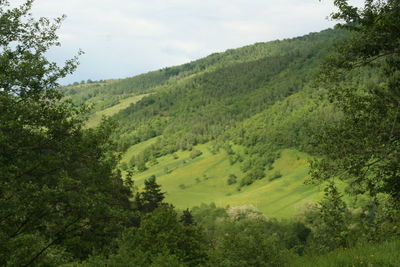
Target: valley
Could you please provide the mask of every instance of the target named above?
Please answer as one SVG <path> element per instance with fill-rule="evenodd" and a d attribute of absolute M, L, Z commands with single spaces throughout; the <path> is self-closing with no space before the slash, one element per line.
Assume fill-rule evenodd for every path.
<path fill-rule="evenodd" d="M 166 200 L 181 210 L 202 204 L 215 203 L 218 207 L 252 205 L 269 217 L 288 218 L 295 216 L 306 203 L 320 200 L 322 193 L 319 186 L 303 185 L 308 176 L 310 154 L 314 153 L 313 134 L 324 121 L 333 121 L 338 116 L 327 102 L 318 102 L 318 96 L 324 93 L 313 86 L 313 72 L 317 71 L 319 63 L 327 52 L 329 46 L 344 36 L 343 32 L 336 30 L 328 30 L 293 39 L 257 44 L 217 54 L 186 64 L 156 71 L 126 79 L 96 82 L 68 86 L 62 89 L 77 103 L 90 103 L 94 107 L 87 123 L 88 128 L 96 126 L 104 115 L 110 117 L 119 124 L 115 137 L 122 159 L 120 165 L 125 176 L 129 170 L 137 187 L 142 186 L 144 180 L 154 175 L 166 193 Z M 192 151 L 200 151 L 201 156 L 191 157 Z M 227 182 L 231 174 L 235 181 L 230 186 Z M 273 181 L 274 174 L 280 177 Z"/>

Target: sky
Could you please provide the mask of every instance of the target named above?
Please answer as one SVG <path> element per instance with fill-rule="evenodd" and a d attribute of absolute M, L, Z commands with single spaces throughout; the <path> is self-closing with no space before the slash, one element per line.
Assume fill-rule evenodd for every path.
<path fill-rule="evenodd" d="M 336 23 L 327 19 L 330 13 L 335 10 L 331 0 L 165 0 L 35 0 L 32 12 L 35 16 L 54 18 L 65 14 L 67 17 L 58 33 L 62 45 L 50 51 L 48 58 L 56 62 L 61 63 L 77 54 L 80 48 L 86 53 L 80 57 L 80 64 L 75 73 L 62 80 L 62 84 L 89 79 L 94 80 L 124 78 L 170 66 L 186 63 L 206 56 L 213 53 L 256 43 L 299 36 L 331 27 Z M 13 5 L 23 2 L 23 0 L 12 0 Z M 354 4 L 361 3 L 361 0 L 353 0 Z"/>

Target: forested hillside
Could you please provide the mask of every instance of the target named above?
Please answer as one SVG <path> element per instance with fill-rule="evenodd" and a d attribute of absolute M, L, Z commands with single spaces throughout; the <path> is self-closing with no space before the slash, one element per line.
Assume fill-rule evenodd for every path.
<path fill-rule="evenodd" d="M 110 115 L 119 124 L 115 136 L 119 150 L 123 155 L 122 167 L 125 173 L 134 173 L 133 178 L 139 186 L 151 175 L 156 175 L 163 186 L 169 189 L 167 198 L 180 208 L 190 207 L 188 203 L 195 204 L 217 202 L 221 205 L 232 204 L 255 204 L 270 216 L 280 216 L 271 212 L 265 198 L 249 192 L 270 186 L 270 179 L 286 176 L 282 180 L 294 185 L 286 187 L 296 192 L 305 190 L 303 195 L 293 194 L 299 201 L 291 201 L 285 216 L 296 213 L 295 209 L 307 201 L 319 199 L 322 195 L 310 188 L 306 189 L 301 184 L 307 176 L 307 162 L 303 161 L 301 175 L 291 182 L 291 167 L 274 168 L 273 164 L 280 156 L 282 149 L 288 148 L 313 153 L 315 147 L 310 136 L 316 131 L 322 122 L 334 120 L 340 115 L 326 102 L 320 103 L 321 90 L 314 85 L 316 75 L 324 58 L 328 55 L 334 44 L 345 38 L 346 32 L 337 29 L 324 31 L 292 39 L 262 43 L 220 53 L 180 66 L 172 67 L 126 79 L 97 82 L 68 86 L 62 90 L 77 103 L 89 103 L 94 105 L 93 114 L 87 126 L 93 126 L 100 121 L 100 115 Z M 198 182 L 209 176 L 213 178 L 218 187 Z M 173 164 L 166 158 L 175 153 L 182 158 Z M 196 202 L 184 201 L 192 194 L 199 194 Z M 212 161 L 213 155 L 228 164 L 216 164 Z M 199 168 L 195 162 L 203 159 L 205 168 Z M 178 169 L 183 172 L 179 179 L 173 178 Z M 254 188 L 246 188 L 258 180 L 263 180 Z M 196 181 L 188 181 L 185 177 L 198 176 Z M 228 184 L 229 176 L 236 176 Z M 211 191 L 220 196 L 206 194 Z M 131 99 L 141 99 L 130 104 Z M 189 151 L 187 155 L 180 151 Z"/>
<path fill-rule="evenodd" d="M 310 88 L 321 62 L 335 42 L 343 38 L 344 33 L 338 30 L 328 30 L 323 32 L 293 39 L 259 44 L 212 55 L 204 59 L 180 66 L 165 69 L 127 79 L 80 85 L 65 88 L 66 93 L 79 103 L 85 101 L 95 104 L 95 111 L 107 107 L 112 104 L 117 104 L 119 100 L 133 95 L 152 93 L 137 103 L 121 110 L 114 117 L 119 123 L 119 141 L 121 151 L 125 151 L 129 146 L 157 136 L 162 136 L 152 153 L 157 156 L 183 149 L 189 149 L 194 145 L 217 139 L 226 133 L 230 128 L 305 88 Z M 306 100 L 315 94 L 315 88 L 302 95 Z"/>

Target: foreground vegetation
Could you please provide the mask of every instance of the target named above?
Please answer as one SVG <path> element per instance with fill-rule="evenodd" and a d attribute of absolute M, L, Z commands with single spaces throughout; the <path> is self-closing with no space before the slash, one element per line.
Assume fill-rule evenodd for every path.
<path fill-rule="evenodd" d="M 107 257 L 103 255 L 93 256 L 86 261 L 72 266 L 316 266 L 360 266 L 366 264 L 370 266 L 396 266 L 400 258 L 397 252 L 399 245 L 397 223 L 387 224 L 389 218 L 385 218 L 385 230 L 378 224 L 372 225 L 365 221 L 361 215 L 347 209 L 337 210 L 337 206 L 329 206 L 337 200 L 335 190 L 328 190 L 320 206 L 315 207 L 296 220 L 282 221 L 267 219 L 251 205 L 226 208 L 219 208 L 214 205 L 203 205 L 179 212 L 175 211 L 172 206 L 162 203 L 162 193 L 158 190 L 154 179 L 148 179 L 143 193 L 138 194 L 135 198 L 139 203 L 149 194 L 156 194 L 160 202 L 149 206 L 156 207 L 153 211 L 144 208 L 150 201 L 139 204 L 141 211 L 141 222 L 139 227 L 126 229 L 117 242 L 117 249 Z M 347 221 L 343 222 L 344 215 Z"/>
<path fill-rule="evenodd" d="M 57 43 L 56 30 L 62 20 L 34 19 L 29 12 L 33 1 L 28 1 L 19 8 L 9 8 L 7 1 L 0 1 L 0 74 L 0 266 L 253 266 L 368 265 L 391 266 L 400 261 L 397 251 L 400 237 L 399 151 L 400 139 L 399 50 L 399 0 L 367 1 L 363 9 L 354 8 L 344 1 L 334 1 L 339 10 L 331 17 L 346 21 L 341 30 L 330 30 L 295 39 L 256 45 L 212 55 L 199 61 L 142 75 L 124 80 L 92 82 L 59 89 L 56 80 L 75 70 L 76 58 L 59 67 L 45 58 L 46 51 Z M 301 213 L 293 217 L 293 204 L 315 198 L 320 199 L 305 206 Z M 99 114 L 110 114 L 122 124 L 105 119 L 99 120 Z M 291 220 L 278 220 L 264 215 L 258 209 Z M 91 111 L 76 104 L 95 103 Z M 315 189 L 318 185 L 325 188 L 321 199 Z M 307 176 L 309 167 L 311 176 L 305 180 L 311 185 L 299 187 Z M 198 204 L 206 198 L 219 204 Z M 330 51 L 336 52 L 327 60 L 322 60 Z M 314 155 L 309 166 L 304 161 Z M 342 42 L 334 49 L 334 41 Z M 261 204 L 252 201 L 261 198 Z M 182 209 L 177 210 L 170 201 Z M 189 198 L 195 192 L 197 197 Z"/>
<path fill-rule="evenodd" d="M 387 241 L 378 244 L 372 243 L 361 243 L 356 246 L 349 249 L 343 248 L 334 251 L 323 255 L 314 255 L 299 257 L 290 264 L 293 266 L 318 266 L 325 267 L 348 266 L 386 266 L 384 267 L 398 266 L 400 259 L 398 253 L 400 246 L 400 242 L 398 241 Z"/>

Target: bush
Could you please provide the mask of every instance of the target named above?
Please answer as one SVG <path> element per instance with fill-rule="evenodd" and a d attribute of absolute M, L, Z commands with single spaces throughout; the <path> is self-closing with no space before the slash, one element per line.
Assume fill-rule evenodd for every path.
<path fill-rule="evenodd" d="M 223 147 L 226 152 L 228 155 L 232 155 L 235 154 L 235 153 L 232 148 L 230 144 L 226 143 Z"/>
<path fill-rule="evenodd" d="M 197 149 L 193 150 L 192 150 L 190 154 L 190 158 L 194 159 L 195 158 L 201 156 L 203 153 L 199 150 L 195 150 Z"/>
<path fill-rule="evenodd" d="M 233 165 L 239 161 L 240 162 L 244 161 L 243 160 L 243 158 L 238 154 L 230 154 L 232 155 L 228 155 L 230 156 L 228 157 L 230 165 Z"/>
<path fill-rule="evenodd" d="M 276 171 L 269 179 L 269 181 L 272 181 L 278 179 L 282 177 L 282 174 L 278 171 Z"/>
<path fill-rule="evenodd" d="M 262 168 L 258 168 L 256 167 L 252 169 L 248 174 L 252 179 L 256 180 L 261 179 L 265 177 L 264 169 Z"/>
<path fill-rule="evenodd" d="M 228 207 L 227 209 L 227 213 L 229 217 L 232 221 L 237 221 L 245 219 L 260 220 L 264 220 L 266 219 L 263 214 L 256 209 L 253 205 L 243 205 L 241 206 L 236 206 Z"/>
<path fill-rule="evenodd" d="M 244 172 L 246 172 L 252 167 L 253 163 L 250 159 L 248 159 L 244 161 L 241 166 L 241 170 Z"/>
<path fill-rule="evenodd" d="M 247 186 L 252 184 L 255 180 L 254 178 L 253 180 L 253 178 L 249 176 L 245 176 L 241 181 L 240 186 Z"/>
<path fill-rule="evenodd" d="M 230 185 L 237 183 L 237 176 L 233 174 L 230 174 L 228 180 L 227 179 L 227 184 Z"/>

